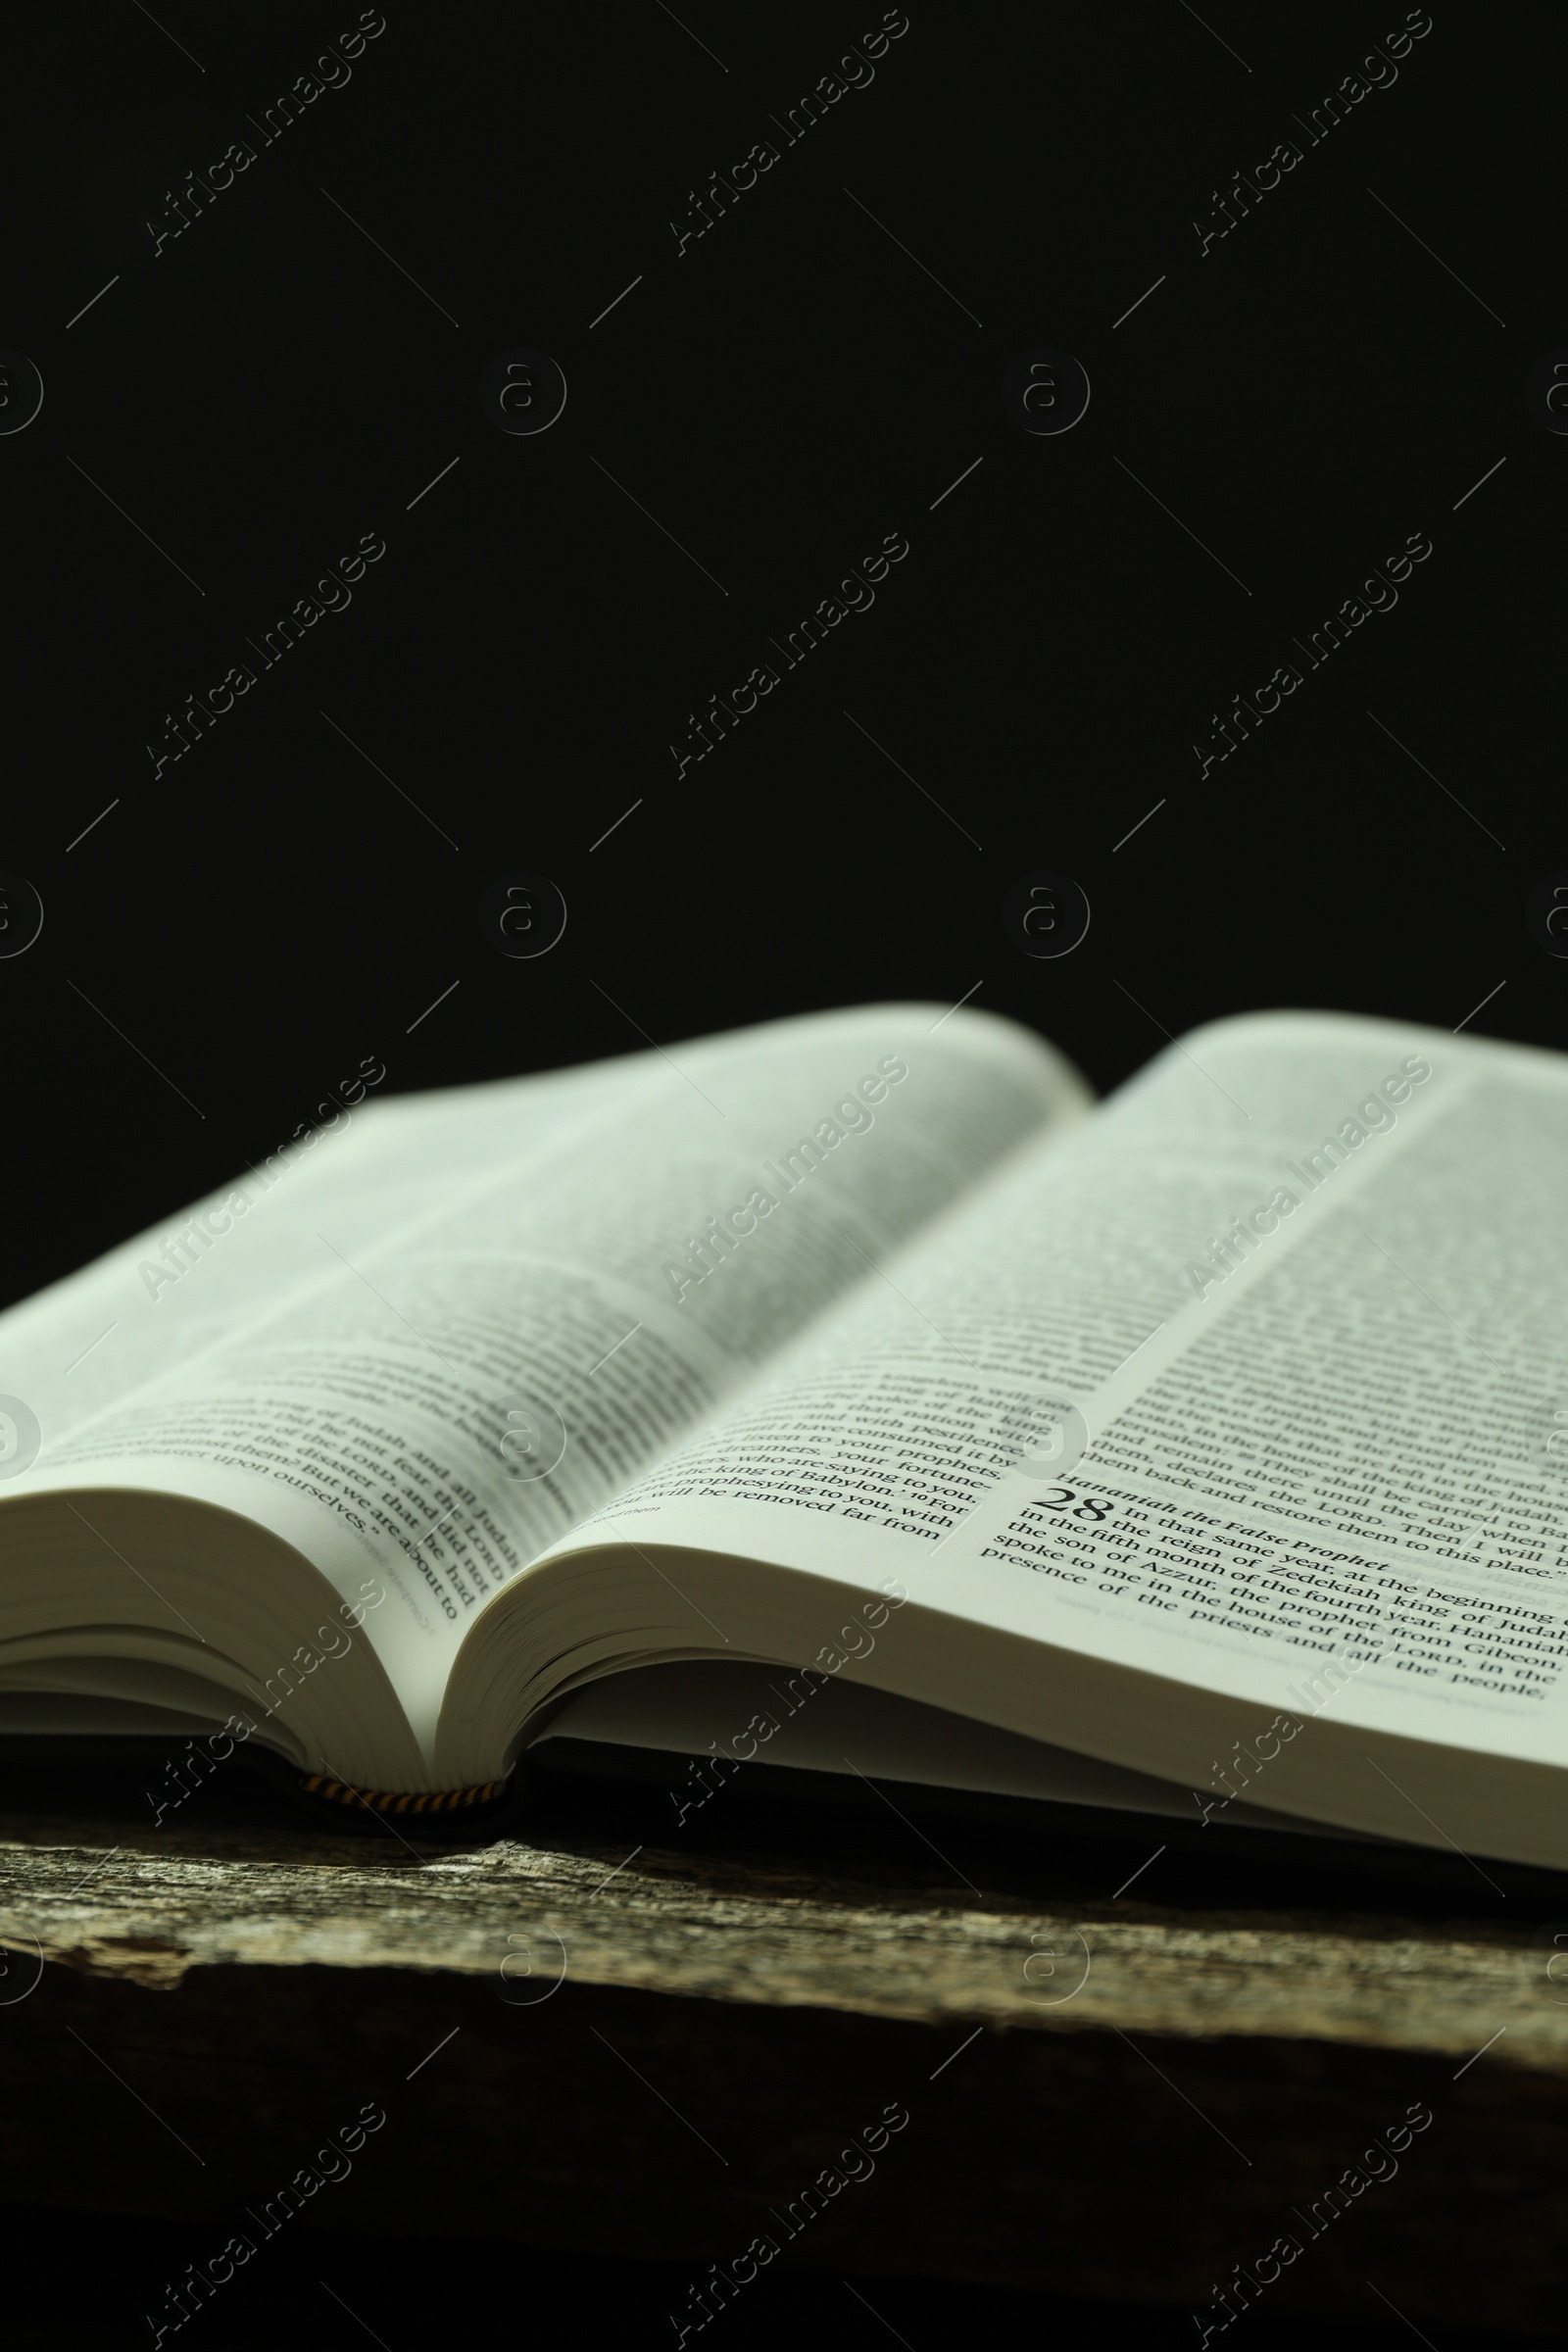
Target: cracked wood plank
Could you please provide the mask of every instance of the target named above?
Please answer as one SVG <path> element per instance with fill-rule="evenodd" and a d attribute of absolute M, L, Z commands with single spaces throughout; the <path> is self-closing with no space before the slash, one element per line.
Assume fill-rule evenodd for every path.
<path fill-rule="evenodd" d="M 788 1858 L 609 1845 L 594 1836 L 450 1848 L 233 1823 L 147 1830 L 143 1823 L 13 1817 L 0 1822 L 0 1931 L 13 1954 L 12 1983 L 33 1954 L 78 1972 L 167 1992 L 198 1971 L 309 1968 L 453 1973 L 520 1988 L 524 1978 L 765 2006 L 815 2008 L 930 2024 L 966 2021 L 1049 2034 L 1121 2031 L 1198 2039 L 1224 2035 L 1327 2041 L 1372 2049 L 1440 2052 L 1550 2075 L 1568 2075 L 1568 1986 L 1547 1976 L 1554 1946 L 1541 1928 L 1291 1912 L 1203 1914 L 1142 1904 L 955 1886 L 951 1879 L 882 1866 L 812 1871 Z"/>

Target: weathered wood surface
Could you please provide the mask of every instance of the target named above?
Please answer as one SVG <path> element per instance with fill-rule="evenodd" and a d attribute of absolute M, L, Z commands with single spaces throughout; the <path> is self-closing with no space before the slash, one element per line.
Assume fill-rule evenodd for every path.
<path fill-rule="evenodd" d="M 963 1861 L 971 1886 L 910 1838 L 893 1857 L 857 1836 L 817 1838 L 812 1852 L 643 1844 L 579 1816 L 487 1845 L 456 1848 L 317 1832 L 265 1809 L 197 1810 L 151 1830 L 132 1808 L 0 1814 L 0 1928 L 9 1955 L 0 1988 L 0 2192 L 122 2212 L 231 2216 L 264 2200 L 368 2098 L 383 2103 L 390 2127 L 299 2227 L 507 2233 L 554 2246 L 707 2262 L 736 2257 L 893 2100 L 911 2122 L 790 2248 L 792 2259 L 874 2272 L 929 2272 L 1086 2295 L 1207 2304 L 1211 2285 L 1293 2229 L 1306 2250 L 1269 2294 L 1274 2309 L 1361 2310 L 1369 2277 L 1410 2317 L 1552 2329 L 1568 2280 L 1568 1984 L 1551 1981 L 1553 1923 L 1182 1908 L 1087 1893 L 1071 1873 Z M 1309 2239 L 1304 2213 L 1414 2101 L 1435 2118 L 1386 2180 Z"/>
<path fill-rule="evenodd" d="M 195 1970 L 300 1967 L 448 1971 L 489 1980 L 515 2000 L 527 1975 L 691 1998 L 816 2007 L 934 2024 L 964 2020 L 1054 2034 L 1122 2030 L 1182 2036 L 1271 2036 L 1469 2056 L 1489 2041 L 1491 2064 L 1568 2076 L 1568 1948 L 1541 1927 L 1299 1913 L 1193 1915 L 1139 1903 L 968 1891 L 936 1860 L 927 1874 L 885 1866 L 812 1871 L 788 1860 L 617 1846 L 590 1835 L 536 1847 L 511 1841 L 455 1849 L 277 1827 L 172 1825 L 0 1815 L 0 1934 L 11 1947 L 13 1985 L 33 1954 L 76 1971 L 170 1991 Z"/>

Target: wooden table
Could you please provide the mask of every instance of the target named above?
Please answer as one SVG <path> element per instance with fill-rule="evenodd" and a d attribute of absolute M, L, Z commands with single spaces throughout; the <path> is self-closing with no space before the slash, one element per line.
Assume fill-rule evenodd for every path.
<path fill-rule="evenodd" d="M 296 2196 L 307 2229 L 510 2236 L 554 2248 L 734 2266 L 760 2234 L 791 2262 L 870 2276 L 910 2273 L 1204 2311 L 1240 2264 L 1266 2310 L 1368 2315 L 1368 2282 L 1409 2320 L 1554 2332 L 1568 2285 L 1568 1984 L 1547 1974 L 1562 1924 L 1536 1916 L 1434 1917 L 1228 1904 L 1153 1871 L 1113 1900 L 1106 1856 L 1038 1852 L 957 1829 L 930 1844 L 889 1808 L 886 1824 L 732 1810 L 690 1837 L 600 1788 L 550 1797 L 496 1841 L 434 1845 L 381 1825 L 319 1829 L 236 1773 L 155 1829 L 138 1788 L 13 1788 L 0 1821 L 0 2057 L 4 2196 L 102 2213 L 253 2219 L 368 2105 L 386 2115 L 344 2178 Z M 1363 2152 L 1414 2108 L 1432 2117 L 1390 2167 Z M 1275 2279 L 1256 2267 L 1282 2233 L 1302 2248 Z"/>

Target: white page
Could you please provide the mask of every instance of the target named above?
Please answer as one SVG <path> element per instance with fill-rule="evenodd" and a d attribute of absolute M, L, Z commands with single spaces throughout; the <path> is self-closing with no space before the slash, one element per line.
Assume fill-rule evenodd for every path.
<path fill-rule="evenodd" d="M 1560 1197 L 1568 1151 L 1568 1082 L 1559 1058 L 1390 1024 L 1281 1014 L 1214 1025 L 1174 1047 L 1055 1150 L 1031 1154 L 889 1268 L 830 1330 L 791 1352 L 757 1390 L 603 1512 L 589 1533 L 766 1559 L 870 1589 L 896 1573 L 914 1601 L 1019 1636 L 1226 1693 L 1263 1711 L 1285 1710 L 1506 1755 L 1568 1763 L 1568 1486 L 1546 1441 L 1568 1427 L 1568 1242 Z M 1006 1466 L 1020 1434 L 1070 1409 L 1084 1416 L 1091 1449 L 1068 1475 Z M 1201 1292 L 1191 1271 L 1214 1240 L 1285 1190 L 1299 1200 Z M 873 1673 L 897 1672 L 891 1632 Z"/>
<path fill-rule="evenodd" d="M 524 1563 L 672 1446 L 793 1336 L 865 1279 L 871 1261 L 910 1236 L 1044 1124 L 1083 1115 L 1089 1094 L 1061 1058 L 1022 1030 L 972 1011 L 898 1005 L 790 1022 L 636 1058 L 562 1128 L 504 1168 L 454 1168 L 439 1204 L 389 1238 L 366 1227 L 358 1178 L 340 1184 L 319 1232 L 341 1261 L 321 1280 L 66 1435 L 11 1492 L 102 1482 L 185 1494 L 236 1508 L 298 1545 L 349 1597 L 372 1561 L 395 1600 L 365 1625 L 428 1755 L 451 1658 L 467 1620 Z M 686 1246 L 705 1237 L 714 1268 L 700 1280 Z M 731 1226 L 727 1250 L 710 1239 L 719 1217 Z"/>
<path fill-rule="evenodd" d="M 864 1685 L 836 1679 L 788 1696 L 776 1666 L 707 1661 L 650 1666 L 598 1680 L 571 1695 L 529 1750 L 550 1760 L 553 1741 L 586 1741 L 608 1747 L 665 1751 L 671 1758 L 668 1792 L 672 1830 L 704 1810 L 747 1762 L 1030 1799 L 1199 1823 L 1192 1791 L 1170 1782 L 1014 1734 Z M 1310 1837 L 1312 1827 L 1241 1800 L 1213 1813 L 1216 1824 L 1228 1828 L 1280 1829 Z M 677 1771 L 674 1758 L 694 1759 Z"/>
<path fill-rule="evenodd" d="M 582 1108 L 650 1058 L 639 1054 L 576 1070 L 388 1099 L 371 1090 L 386 1078 L 385 1066 L 370 1056 L 319 1098 L 266 1157 L 240 1168 L 231 1181 L 0 1314 L 0 1391 L 25 1403 L 48 1443 L 270 1308 L 290 1292 L 315 1286 L 332 1262 L 319 1230 L 348 1216 L 360 1245 L 392 1233 L 451 1195 L 455 1167 L 468 1180 L 479 1168 L 511 1166 L 545 1140 L 558 1139 Z"/>

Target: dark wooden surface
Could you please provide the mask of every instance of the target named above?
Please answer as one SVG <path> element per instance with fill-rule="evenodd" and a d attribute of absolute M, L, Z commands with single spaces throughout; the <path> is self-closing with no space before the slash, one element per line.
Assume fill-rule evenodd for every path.
<path fill-rule="evenodd" d="M 1568 2288 L 1568 1987 L 1547 1975 L 1557 1922 L 1218 1901 L 1187 1878 L 1150 1879 L 1112 1900 L 1111 1859 L 737 1807 L 701 1841 L 662 1838 L 610 1791 L 553 1801 L 483 1845 L 346 1836 L 293 1818 L 270 1792 L 206 1789 L 160 1829 L 137 1789 L 47 1802 L 15 1788 L 0 1820 L 0 2195 L 86 2212 L 210 2220 L 216 2248 L 371 2101 L 387 2122 L 290 2225 L 295 2231 L 509 2236 L 558 2250 L 728 2263 L 760 2230 L 795 2264 L 1204 2308 L 1284 2231 L 1303 2253 L 1258 2299 L 1269 2309 L 1366 2317 L 1369 2279 L 1402 2315 L 1435 2323 L 1550 2333 Z M 1412 2103 L 1433 2120 L 1397 2163 L 1314 2236 L 1305 2216 Z M 892 2105 L 909 2121 L 791 2235 L 785 2216 Z"/>

